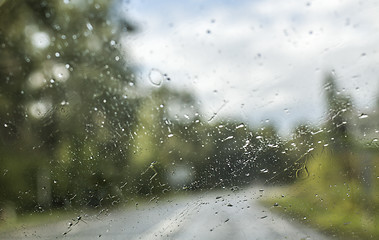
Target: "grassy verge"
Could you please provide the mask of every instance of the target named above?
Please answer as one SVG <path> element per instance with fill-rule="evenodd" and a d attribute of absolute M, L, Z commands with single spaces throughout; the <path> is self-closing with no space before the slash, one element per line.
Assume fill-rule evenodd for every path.
<path fill-rule="evenodd" d="M 262 202 L 275 212 L 286 215 L 328 234 L 335 236 L 339 239 L 379 239 L 379 205 L 378 192 L 374 185 L 371 185 L 369 190 L 365 187 L 361 180 L 354 180 L 348 179 L 341 173 L 341 169 L 336 162 L 333 162 L 333 157 L 324 153 L 311 161 L 308 166 L 310 175 L 307 179 L 299 180 L 293 185 L 266 192 Z"/>
<path fill-rule="evenodd" d="M 265 205 L 277 213 L 284 214 L 297 220 L 300 222 L 318 229 L 323 232 L 333 236 L 336 236 L 340 239 L 379 239 L 379 231 L 378 226 L 379 218 L 378 214 L 371 213 L 365 209 L 353 207 L 348 203 L 342 203 L 329 208 L 324 204 L 311 201 L 314 199 L 301 199 L 296 196 L 289 196 L 289 194 L 284 197 L 275 196 L 267 197 L 262 200 L 264 205 Z"/>
<path fill-rule="evenodd" d="M 20 216 L 2 220 L 0 223 L 0 233 L 1 233 L 23 229 L 34 228 L 32 227 L 42 226 L 53 223 L 57 223 L 63 221 L 68 221 L 73 217 L 78 215 L 78 213 L 74 211 L 55 210 L 53 211 L 38 213 L 26 213 Z"/>

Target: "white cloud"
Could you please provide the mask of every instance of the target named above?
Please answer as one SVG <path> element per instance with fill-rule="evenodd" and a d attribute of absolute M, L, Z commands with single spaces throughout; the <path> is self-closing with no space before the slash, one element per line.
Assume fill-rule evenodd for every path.
<path fill-rule="evenodd" d="M 275 118 L 275 113 L 280 119 L 284 109 L 292 109 L 292 113 L 284 115 L 280 121 L 288 125 L 301 119 L 316 120 L 322 118 L 322 79 L 325 73 L 333 68 L 337 73 L 341 87 L 345 87 L 355 98 L 358 107 L 372 102 L 379 90 L 378 83 L 379 71 L 376 67 L 379 61 L 379 56 L 377 44 L 379 37 L 379 5 L 372 1 L 362 2 L 351 0 L 345 1 L 298 1 L 270 1 L 240 2 L 234 5 L 220 4 L 216 6 L 205 3 L 191 2 L 183 6 L 177 4 L 165 10 L 165 2 L 160 2 L 160 11 L 153 10 L 154 6 L 144 7 L 150 3 L 130 5 L 131 17 L 143 23 L 141 34 L 126 43 L 133 52 L 135 62 L 141 66 L 143 80 L 149 81 L 146 77 L 150 69 L 155 68 L 170 75 L 172 84 L 181 88 L 193 89 L 200 98 L 206 115 L 212 114 L 226 100 L 229 104 L 219 113 L 244 115 L 247 121 L 261 119 L 268 115 Z"/>

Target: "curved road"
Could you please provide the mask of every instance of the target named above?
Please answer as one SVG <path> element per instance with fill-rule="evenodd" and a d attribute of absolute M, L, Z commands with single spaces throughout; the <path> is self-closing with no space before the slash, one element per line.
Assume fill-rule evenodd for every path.
<path fill-rule="evenodd" d="M 259 205 L 257 199 L 260 195 L 259 189 L 254 189 L 232 192 L 209 192 L 201 194 L 184 196 L 174 200 L 148 204 L 106 214 L 102 213 L 97 216 L 84 217 L 70 221 L 61 222 L 30 229 L 21 229 L 17 231 L 0 235 L 0 239 L 112 239 L 116 240 L 121 239 L 179 239 L 183 240 L 190 239 L 231 239 L 235 240 L 242 239 L 276 239 L 328 239 L 327 237 L 309 228 L 274 214 L 267 209 Z"/>

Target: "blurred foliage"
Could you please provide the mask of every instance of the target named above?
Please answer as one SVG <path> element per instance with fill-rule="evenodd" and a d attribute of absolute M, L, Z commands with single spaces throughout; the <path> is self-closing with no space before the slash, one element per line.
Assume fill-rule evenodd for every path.
<path fill-rule="evenodd" d="M 294 184 L 276 191 L 270 192 L 268 189 L 264 202 L 273 209 L 291 216 L 301 222 L 312 226 L 324 232 L 342 239 L 378 239 L 379 235 L 378 227 L 379 221 L 379 203 L 378 198 L 379 186 L 376 182 L 376 177 L 379 173 L 375 167 L 379 162 L 379 151 L 371 152 L 372 156 L 371 163 L 366 166 L 376 170 L 362 170 L 360 178 L 352 180 L 344 174 L 345 168 L 339 161 L 336 161 L 336 156 L 330 149 L 317 151 L 313 156 L 308 166 L 310 174 L 308 178 L 298 181 Z M 362 159 L 355 158 L 357 161 Z"/>
<path fill-rule="evenodd" d="M 313 226 L 332 235 L 345 239 L 379 239 L 378 225 L 379 221 L 379 187 L 378 180 L 379 172 L 377 167 L 379 163 L 379 150 L 376 137 L 372 134 L 366 134 L 365 131 L 377 132 L 375 125 L 377 105 L 372 109 L 372 114 L 365 114 L 361 113 L 354 116 L 352 100 L 338 89 L 334 78 L 328 76 L 325 81 L 326 103 L 329 114 L 323 127 L 318 130 L 309 130 L 301 125 L 295 132 L 295 140 L 299 135 L 302 143 L 308 143 L 312 148 L 304 157 L 304 165 L 307 169 L 306 177 L 298 177 L 295 183 L 279 190 L 273 190 L 264 201 L 277 210 L 290 215 L 302 222 Z M 305 150 L 299 150 L 300 155 Z"/>
<path fill-rule="evenodd" d="M 1 168 L 3 172 L 0 183 L 2 190 L 0 200 L 16 202 L 17 211 L 30 210 L 42 210 L 46 208 L 76 205 L 99 205 L 103 200 L 105 204 L 114 203 L 113 194 L 117 194 L 119 190 L 113 181 L 125 181 L 128 160 L 126 152 L 129 146 L 130 132 L 135 122 L 138 99 L 128 97 L 128 93 L 136 87 L 133 72 L 126 64 L 127 58 L 119 43 L 121 37 L 132 33 L 135 27 L 116 14 L 114 3 L 107 1 L 7 1 L 0 7 L 0 42 L 1 46 L 0 57 L 0 103 L 0 119 L 2 123 L 1 140 Z M 119 134 L 125 130 L 129 134 Z"/>

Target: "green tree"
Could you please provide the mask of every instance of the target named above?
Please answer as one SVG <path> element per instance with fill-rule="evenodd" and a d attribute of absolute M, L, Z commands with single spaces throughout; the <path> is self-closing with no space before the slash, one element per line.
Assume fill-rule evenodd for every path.
<path fill-rule="evenodd" d="M 41 207 L 76 205 L 88 204 L 93 205 L 110 203 L 121 198 L 123 194 L 117 186 L 125 180 L 128 165 L 127 152 L 138 105 L 138 98 L 129 97 L 136 87 L 132 69 L 127 66 L 128 57 L 122 49 L 120 41 L 124 36 L 134 31 L 135 27 L 116 11 L 119 2 L 102 0 L 86 1 L 29 1 L 2 1 L 0 8 L 0 120 L 2 127 L 0 134 L 1 169 L 5 170 L 0 183 L 1 193 L 0 198 L 1 204 L 8 201 L 16 202 L 20 210 Z M 108 195 L 114 197 L 107 199 Z"/>
<path fill-rule="evenodd" d="M 350 127 L 352 120 L 353 105 L 350 97 L 339 90 L 335 79 L 331 74 L 325 78 L 324 85 L 324 91 L 326 100 L 327 114 L 326 128 L 327 132 L 327 141 L 335 155 L 335 160 L 343 167 L 345 175 L 349 178 L 356 178 L 356 169 L 354 161 L 353 162 L 352 151 L 354 146 L 354 142 Z"/>
<path fill-rule="evenodd" d="M 190 93 L 179 91 L 162 86 L 158 89 L 145 90 L 148 96 L 143 98 L 137 115 L 138 123 L 133 130 L 135 134 L 134 138 L 131 144 L 132 161 L 130 165 L 134 170 L 134 177 L 138 183 L 137 193 L 147 195 L 151 194 L 158 195 L 171 189 L 171 186 L 177 187 L 181 184 L 174 183 L 173 178 L 177 169 L 188 174 L 192 174 L 192 169 L 201 158 L 202 152 L 202 143 L 206 138 L 199 129 L 200 122 L 198 114 L 198 107 L 194 98 Z M 183 176 L 185 179 L 181 183 L 186 183 L 192 176 Z"/>

